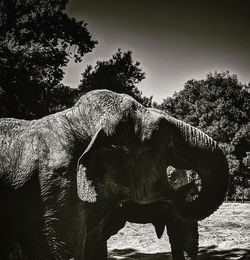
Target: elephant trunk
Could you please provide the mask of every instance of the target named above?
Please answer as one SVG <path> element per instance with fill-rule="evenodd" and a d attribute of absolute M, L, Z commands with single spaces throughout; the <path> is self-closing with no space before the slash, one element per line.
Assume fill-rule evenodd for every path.
<path fill-rule="evenodd" d="M 177 168 L 190 169 L 194 170 L 200 177 L 202 185 L 199 195 L 194 201 L 188 203 L 182 199 L 177 197 L 176 200 L 177 209 L 183 217 L 192 219 L 193 220 L 201 220 L 212 214 L 222 203 L 227 190 L 228 176 L 228 166 L 226 158 L 222 151 L 214 140 L 196 128 L 185 123 L 168 116 L 168 120 L 174 128 L 174 132 L 179 134 L 172 135 L 175 140 L 171 140 L 176 144 L 172 147 L 170 157 L 172 157 L 171 162 L 172 165 Z"/>

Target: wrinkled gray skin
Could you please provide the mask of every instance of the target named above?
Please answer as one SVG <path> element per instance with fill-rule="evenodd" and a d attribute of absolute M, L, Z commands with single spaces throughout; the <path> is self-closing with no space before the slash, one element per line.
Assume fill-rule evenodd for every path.
<path fill-rule="evenodd" d="M 225 192 L 228 172 L 225 158 L 221 151 L 213 140 L 196 129 L 157 111 L 145 108 L 129 96 L 115 93 L 104 90 L 98 90 L 86 94 L 70 109 L 37 120 L 29 121 L 10 119 L 0 119 L 0 259 L 6 259 L 8 252 L 17 241 L 20 246 L 25 259 L 84 259 L 84 251 L 87 233 L 91 232 L 95 223 L 100 223 L 121 203 L 128 200 L 140 204 L 149 204 L 166 198 L 174 200 L 175 206 L 183 217 L 197 219 L 203 218 L 212 213 L 221 203 Z M 167 165 L 172 165 L 177 168 L 202 168 L 200 175 L 206 184 L 202 190 L 198 199 L 188 205 L 181 199 L 177 198 L 167 181 L 165 170 Z M 84 166 L 86 176 L 78 184 L 76 176 L 78 163 Z M 93 216 L 93 220 L 87 220 L 89 216 Z"/>

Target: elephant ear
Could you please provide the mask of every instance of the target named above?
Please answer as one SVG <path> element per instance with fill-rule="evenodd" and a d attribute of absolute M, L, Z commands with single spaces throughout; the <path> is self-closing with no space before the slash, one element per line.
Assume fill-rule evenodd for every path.
<path fill-rule="evenodd" d="M 93 185 L 91 180 L 88 180 L 87 175 L 87 168 L 80 164 L 77 171 L 77 193 L 79 198 L 84 202 L 95 203 L 97 200 L 97 194 L 94 185 Z"/>
<path fill-rule="evenodd" d="M 93 137 L 89 144 L 83 153 L 79 158 L 77 164 L 77 193 L 79 198 L 84 202 L 95 203 L 97 200 L 97 194 L 94 186 L 92 183 L 92 181 L 87 178 L 87 168 L 79 162 L 85 157 L 86 157 L 89 152 L 94 149 L 98 141 L 98 139 L 101 139 L 102 133 L 102 128 L 100 128 Z"/>

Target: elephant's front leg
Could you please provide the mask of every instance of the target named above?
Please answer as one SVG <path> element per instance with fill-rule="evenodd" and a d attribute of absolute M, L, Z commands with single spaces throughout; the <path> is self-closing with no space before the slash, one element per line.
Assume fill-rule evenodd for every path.
<path fill-rule="evenodd" d="M 90 232 L 88 232 L 85 250 L 85 260 L 106 260 L 107 258 L 108 253 L 107 248 L 107 240 L 113 235 L 114 235 L 121 229 L 125 226 L 126 220 L 124 217 L 124 214 L 120 206 L 117 206 L 102 219 L 95 227 L 91 228 Z"/>
<path fill-rule="evenodd" d="M 187 254 L 187 259 L 191 259 L 193 260 L 197 258 L 198 253 L 199 239 L 198 226 L 198 222 L 196 221 L 185 221 L 182 227 L 183 227 L 184 232 L 183 242 L 183 246 L 186 256 Z"/>
<path fill-rule="evenodd" d="M 108 252 L 107 251 L 107 241 L 103 235 L 100 227 L 97 227 L 91 232 L 87 235 L 87 237 L 84 255 L 85 256 L 84 260 L 106 260 Z"/>
<path fill-rule="evenodd" d="M 53 259 L 64 260 L 72 259 L 77 260 L 83 259 L 85 241 L 86 237 L 86 208 L 81 200 L 77 196 L 74 180 L 73 181 L 67 177 L 67 173 L 56 174 L 53 172 L 51 173 L 44 173 L 40 178 L 41 197 L 43 202 L 43 234 L 46 240 L 48 246 L 48 250 L 53 257 Z"/>
<path fill-rule="evenodd" d="M 198 223 L 196 222 L 188 221 L 181 218 L 177 216 L 175 216 L 172 220 L 168 221 L 167 226 L 167 230 L 171 246 L 172 254 L 174 260 L 194 260 L 197 258 L 198 250 Z"/>
<path fill-rule="evenodd" d="M 171 247 L 172 256 L 173 260 L 185 260 L 183 246 L 181 240 L 181 235 L 177 230 L 177 226 L 170 224 L 172 225 L 167 225 L 167 232 L 168 234 Z"/>
<path fill-rule="evenodd" d="M 20 244 L 22 249 L 20 259 L 35 260 L 42 260 L 53 259 L 53 257 L 47 245 L 45 237 L 44 238 L 41 223 L 41 219 L 40 221 L 36 221 L 28 225 L 24 225 L 20 233 Z"/>

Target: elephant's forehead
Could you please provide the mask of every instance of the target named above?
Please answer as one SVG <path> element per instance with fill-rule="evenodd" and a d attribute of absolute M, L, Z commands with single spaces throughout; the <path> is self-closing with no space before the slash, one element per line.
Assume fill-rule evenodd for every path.
<path fill-rule="evenodd" d="M 157 132 L 159 129 L 162 118 L 160 115 L 154 112 L 147 110 L 146 111 L 144 110 L 141 114 L 140 112 L 141 123 L 140 128 L 141 126 L 142 135 L 143 139 L 147 139 L 149 140 L 152 136 L 153 133 L 157 133 Z"/>

